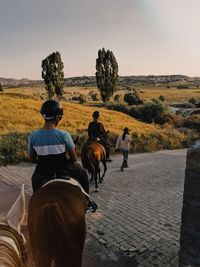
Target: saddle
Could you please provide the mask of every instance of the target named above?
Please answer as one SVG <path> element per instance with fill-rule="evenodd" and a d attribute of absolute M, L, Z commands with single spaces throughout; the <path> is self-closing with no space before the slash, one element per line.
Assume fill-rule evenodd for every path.
<path fill-rule="evenodd" d="M 67 170 L 59 169 L 55 169 L 53 170 L 52 170 L 48 172 L 45 173 L 45 175 L 43 175 L 42 184 L 43 185 L 52 180 L 58 179 L 69 180 L 70 178 L 70 176 Z"/>

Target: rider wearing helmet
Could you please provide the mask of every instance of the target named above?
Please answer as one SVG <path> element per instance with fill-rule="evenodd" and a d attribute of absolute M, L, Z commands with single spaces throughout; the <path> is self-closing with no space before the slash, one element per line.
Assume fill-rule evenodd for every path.
<path fill-rule="evenodd" d="M 100 122 L 101 113 L 98 111 L 94 111 L 92 117 L 93 115 L 93 121 L 89 123 L 88 130 L 88 132 L 89 140 L 93 140 L 97 141 L 105 147 L 106 153 L 106 160 L 109 162 L 113 161 L 110 158 L 110 146 L 107 141 L 107 133 L 109 132 L 106 132 L 104 126 L 102 122 Z"/>
<path fill-rule="evenodd" d="M 89 192 L 89 185 L 87 172 L 80 165 L 76 163 L 77 157 L 75 150 L 75 146 L 70 134 L 66 131 L 62 131 L 56 128 L 63 115 L 63 109 L 57 101 L 53 100 L 47 100 L 42 106 L 40 112 L 43 117 L 45 121 L 43 127 L 36 131 L 32 132 L 29 138 L 28 150 L 30 159 L 32 163 L 37 163 L 36 168 L 33 174 L 32 179 L 32 184 L 33 192 L 37 191 L 44 183 L 52 178 L 52 176 L 55 177 L 63 176 L 63 172 L 66 176 L 76 178 L 88 194 Z M 92 206 L 92 211 L 95 211 L 97 207 L 93 201 L 88 200 L 88 206 Z"/>

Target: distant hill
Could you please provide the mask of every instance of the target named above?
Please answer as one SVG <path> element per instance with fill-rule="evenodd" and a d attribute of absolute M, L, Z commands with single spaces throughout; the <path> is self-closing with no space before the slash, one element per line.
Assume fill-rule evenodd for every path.
<path fill-rule="evenodd" d="M 42 81 L 38 80 L 32 80 L 25 78 L 20 79 L 8 78 L 1 78 L 0 76 L 0 82 L 3 86 L 7 87 L 5 86 L 19 86 L 34 85 L 38 85 L 43 83 Z"/>
<path fill-rule="evenodd" d="M 183 75 L 147 75 L 149 76 L 142 75 L 139 75 L 135 76 L 120 76 L 119 83 L 119 85 L 123 86 L 138 85 L 148 85 L 169 84 L 173 83 L 178 84 L 189 84 L 193 85 L 198 86 L 200 85 L 200 77 L 191 77 Z M 64 81 L 65 86 L 94 86 L 96 85 L 96 81 L 95 76 L 82 76 L 80 77 L 75 77 L 65 78 Z M 20 79 L 6 78 L 0 78 L 0 82 L 3 86 L 7 87 L 8 86 L 26 86 L 30 85 L 34 86 L 43 84 L 43 80 L 31 80 L 24 78 Z"/>

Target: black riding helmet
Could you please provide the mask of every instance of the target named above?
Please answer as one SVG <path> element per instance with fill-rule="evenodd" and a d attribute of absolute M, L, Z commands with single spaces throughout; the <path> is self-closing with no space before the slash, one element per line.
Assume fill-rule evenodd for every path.
<path fill-rule="evenodd" d="M 93 114 L 93 118 L 97 118 L 96 119 L 100 117 L 101 115 L 102 114 L 98 111 L 94 111 Z"/>
<path fill-rule="evenodd" d="M 54 100 L 46 100 L 48 101 L 44 102 L 41 108 L 40 112 L 46 121 L 47 120 L 60 120 L 63 114 L 63 109 L 60 105 L 59 102 L 58 102 Z"/>

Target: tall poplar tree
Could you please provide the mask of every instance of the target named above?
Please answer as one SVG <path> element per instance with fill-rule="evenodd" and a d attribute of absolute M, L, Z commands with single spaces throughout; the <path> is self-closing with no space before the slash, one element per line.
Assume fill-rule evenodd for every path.
<path fill-rule="evenodd" d="M 52 99 L 56 93 L 56 95 L 57 99 L 60 100 L 63 94 L 64 78 L 64 73 L 63 69 L 64 67 L 63 63 L 61 59 L 61 56 L 59 52 L 54 52 L 51 54 L 43 60 L 42 61 L 42 77 L 44 80 L 45 84 L 45 88 L 49 99 Z"/>
<path fill-rule="evenodd" d="M 96 78 L 97 88 L 98 88 L 100 92 L 101 98 L 104 103 L 108 101 L 117 89 L 118 81 L 119 81 L 118 70 L 118 64 L 112 51 L 108 50 L 106 52 L 104 48 L 103 49 L 98 51 L 98 57 L 96 60 Z"/>

